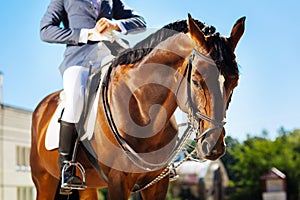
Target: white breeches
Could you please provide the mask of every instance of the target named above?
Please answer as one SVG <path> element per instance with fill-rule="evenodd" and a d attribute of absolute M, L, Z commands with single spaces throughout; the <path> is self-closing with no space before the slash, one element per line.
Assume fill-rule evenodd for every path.
<path fill-rule="evenodd" d="M 81 66 L 73 66 L 66 69 L 63 74 L 63 86 L 65 94 L 65 107 L 64 112 L 62 118 L 62 120 L 70 123 L 76 123 L 78 122 L 83 109 L 84 99 L 85 89 L 87 80 L 89 73 L 89 69 Z"/>
<path fill-rule="evenodd" d="M 63 73 L 63 86 L 66 98 L 65 109 L 61 120 L 71 123 L 76 123 L 78 122 L 83 109 L 85 89 L 89 73 L 89 68 L 81 66 L 71 66 L 66 69 Z M 92 72 L 102 65 L 102 66 L 109 62 L 114 58 L 111 54 L 110 50 L 106 46 L 104 43 L 99 43 L 97 49 L 97 60 L 92 64 L 97 67 L 92 68 Z"/>

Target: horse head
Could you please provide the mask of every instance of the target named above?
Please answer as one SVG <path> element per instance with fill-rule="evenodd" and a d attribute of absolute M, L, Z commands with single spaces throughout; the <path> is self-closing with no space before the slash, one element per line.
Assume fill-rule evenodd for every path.
<path fill-rule="evenodd" d="M 199 157 L 214 160 L 220 157 L 225 153 L 226 147 L 224 140 L 225 132 L 224 128 L 226 113 L 234 88 L 238 85 L 239 73 L 234 51 L 238 42 L 242 36 L 244 31 L 244 25 L 245 17 L 239 19 L 233 27 L 229 38 L 222 36 L 218 33 L 214 33 L 209 35 L 205 35 L 198 26 L 190 15 L 188 17 L 188 34 L 193 41 L 195 45 L 192 53 L 188 60 L 186 71 L 187 83 L 186 92 L 188 105 L 181 109 L 189 113 L 193 126 L 197 129 L 196 138 L 197 143 L 196 148 Z"/>

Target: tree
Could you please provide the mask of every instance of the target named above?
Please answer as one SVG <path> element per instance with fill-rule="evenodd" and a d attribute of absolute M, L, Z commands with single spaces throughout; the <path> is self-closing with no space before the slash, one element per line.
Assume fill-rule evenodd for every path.
<path fill-rule="evenodd" d="M 234 149 L 238 147 L 237 146 L 241 145 L 238 140 L 231 137 L 232 136 L 228 136 L 225 138 L 226 148 L 226 153 L 221 159 L 225 167 L 230 166 L 234 166 L 237 162 L 237 160 L 235 156 L 234 155 Z M 234 171 L 232 170 L 227 170 L 227 173 L 230 180 L 230 185 L 233 185 L 234 175 Z"/>
<path fill-rule="evenodd" d="M 225 138 L 228 145 L 227 154 L 222 159 L 222 160 L 228 172 L 229 177 L 231 181 L 231 186 L 234 191 L 230 196 L 230 199 L 247 199 L 251 200 L 261 199 L 261 194 L 262 194 L 260 182 L 260 176 L 268 171 L 273 167 L 277 168 L 287 175 L 288 199 L 296 199 L 300 197 L 299 191 L 300 185 L 300 172 L 299 168 L 300 164 L 300 130 L 295 130 L 292 132 L 285 132 L 285 134 L 279 133 L 279 137 L 274 141 L 265 138 L 266 135 L 263 133 L 264 138 L 258 137 L 249 137 L 242 143 L 240 143 L 236 140 L 230 137 Z"/>

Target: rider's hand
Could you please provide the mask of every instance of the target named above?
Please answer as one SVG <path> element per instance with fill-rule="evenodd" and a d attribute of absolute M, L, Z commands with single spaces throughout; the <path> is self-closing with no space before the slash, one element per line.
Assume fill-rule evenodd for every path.
<path fill-rule="evenodd" d="M 103 18 L 100 19 L 96 24 L 95 28 L 96 32 L 100 33 L 98 34 L 103 34 L 105 32 L 111 32 L 115 30 L 116 31 L 121 31 L 119 25 L 118 27 L 117 23 L 113 22 L 113 21 L 103 17 Z"/>

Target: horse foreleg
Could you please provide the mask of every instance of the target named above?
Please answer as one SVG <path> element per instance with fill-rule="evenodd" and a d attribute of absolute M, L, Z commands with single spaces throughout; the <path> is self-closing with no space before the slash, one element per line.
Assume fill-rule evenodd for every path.
<path fill-rule="evenodd" d="M 31 149 L 30 160 L 30 162 L 32 179 L 35 185 L 36 189 L 37 197 L 36 195 L 36 200 L 53 200 L 55 197 L 57 187 L 59 183 L 59 180 L 51 175 L 41 164 L 39 157 L 37 153 L 36 145 L 34 142 Z"/>
<path fill-rule="evenodd" d="M 33 177 L 37 192 L 36 200 L 53 200 L 55 197 L 57 187 L 59 183 L 59 180 L 49 174 L 49 173 L 46 172 L 42 174 L 44 175 L 39 175 L 39 178 L 34 178 Z"/>
<path fill-rule="evenodd" d="M 141 191 L 141 193 L 143 200 L 154 200 L 152 199 L 159 200 L 165 200 L 167 194 L 169 181 L 169 176 L 167 176 L 161 180 L 157 183 Z"/>
<path fill-rule="evenodd" d="M 109 177 L 108 186 L 108 199 L 111 200 L 128 200 L 130 196 L 131 191 L 130 190 L 128 187 L 127 179 L 125 175 L 123 173 L 117 172 L 111 172 Z"/>

